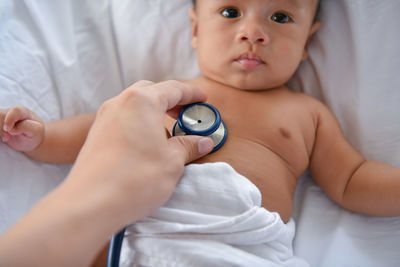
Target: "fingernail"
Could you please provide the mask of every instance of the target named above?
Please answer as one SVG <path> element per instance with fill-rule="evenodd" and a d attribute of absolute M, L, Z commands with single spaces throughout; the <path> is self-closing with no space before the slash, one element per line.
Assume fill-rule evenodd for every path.
<path fill-rule="evenodd" d="M 213 142 L 211 138 L 203 138 L 198 141 L 198 150 L 200 154 L 204 154 L 208 153 L 212 150 L 214 146 Z"/>

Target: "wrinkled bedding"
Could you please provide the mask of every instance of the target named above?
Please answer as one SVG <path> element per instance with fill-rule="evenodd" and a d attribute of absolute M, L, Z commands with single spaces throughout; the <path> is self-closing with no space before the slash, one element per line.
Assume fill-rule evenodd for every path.
<path fill-rule="evenodd" d="M 33 110 L 47 122 L 85 112 L 94 112 L 104 100 L 117 94 L 131 83 L 141 79 L 157 81 L 172 78 L 183 79 L 195 77 L 199 73 L 194 53 L 190 47 L 190 29 L 187 9 L 190 5 L 190 0 L 149 0 L 145 1 L 117 0 L 14 1 L 6 0 L 0 2 L 0 108 L 16 105 L 25 105 Z M 314 96 L 327 104 L 339 119 L 346 137 L 369 159 L 380 160 L 400 167 L 400 75 L 400 53 L 398 53 L 400 16 L 400 1 L 351 0 L 322 0 L 320 16 L 323 26 L 310 42 L 310 61 L 304 62 L 289 84 L 293 88 Z M 294 220 L 297 226 L 294 248 L 295 253 L 309 262 L 313 266 L 398 266 L 400 259 L 398 244 L 400 237 L 400 218 L 380 218 L 351 213 L 337 206 L 314 184 L 308 173 L 304 173 L 296 193 Z M 17 221 L 38 199 L 60 183 L 69 171 L 70 166 L 46 164 L 31 160 L 0 143 L 0 233 Z"/>

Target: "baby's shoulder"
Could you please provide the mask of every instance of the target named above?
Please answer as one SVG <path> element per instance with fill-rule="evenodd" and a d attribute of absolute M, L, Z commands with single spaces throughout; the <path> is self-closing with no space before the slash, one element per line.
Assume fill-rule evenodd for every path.
<path fill-rule="evenodd" d="M 330 119 L 334 116 L 327 106 L 319 100 L 302 92 L 298 92 L 285 88 L 276 92 L 275 95 L 270 103 L 274 108 L 275 112 L 280 119 L 289 121 L 293 123 L 297 122 L 301 122 L 308 125 L 310 121 L 315 125 L 323 118 L 325 121 L 328 117 Z M 266 109 L 269 107 L 265 107 Z"/>
<path fill-rule="evenodd" d="M 291 96 L 287 98 L 289 103 L 288 104 L 292 106 L 300 113 L 306 114 L 310 118 L 314 121 L 315 125 L 319 125 L 322 121 L 326 125 L 331 125 L 336 127 L 337 123 L 337 119 L 335 115 L 326 104 L 319 100 L 313 97 L 303 93 L 291 91 Z"/>
<path fill-rule="evenodd" d="M 278 104 L 283 106 L 284 107 L 290 106 L 298 109 L 313 110 L 317 111 L 321 109 L 325 109 L 326 107 L 322 102 L 315 98 L 304 93 L 300 92 L 294 91 L 288 88 L 281 88 L 283 89 L 277 91 L 275 94 L 275 100 Z"/>

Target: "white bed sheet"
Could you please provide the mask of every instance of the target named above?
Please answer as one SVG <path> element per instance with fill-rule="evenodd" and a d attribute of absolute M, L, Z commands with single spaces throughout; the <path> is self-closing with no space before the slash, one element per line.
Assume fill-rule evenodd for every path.
<path fill-rule="evenodd" d="M 291 83 L 293 87 L 315 96 L 327 104 L 339 119 L 346 137 L 370 160 L 379 160 L 400 167 L 400 107 L 399 103 L 400 99 L 400 53 L 398 53 L 400 17 L 398 15 L 400 8 L 400 1 L 332 0 L 323 0 L 321 4 L 320 19 L 324 25 L 310 44 L 310 60 L 304 63 Z M 313 266 L 400 266 L 400 256 L 398 245 L 400 238 L 400 218 L 382 218 L 360 215 L 344 210 L 328 199 L 306 174 L 303 178 L 297 191 L 295 218 L 297 222 L 297 233 L 295 241 L 295 250 L 298 255 L 304 257 Z"/>
<path fill-rule="evenodd" d="M 47 122 L 82 112 L 94 112 L 100 103 L 119 92 L 123 86 L 120 78 L 113 33 L 111 28 L 110 5 L 108 1 L 66 1 L 13 1 L 1 0 L 0 5 L 0 107 L 8 107 L 16 105 L 25 105 L 33 110 Z M 29 159 L 23 155 L 12 150 L 1 142 L 0 147 L 0 232 L 2 232 L 19 218 L 42 196 L 57 185 L 68 174 L 69 166 L 60 166 L 40 163 Z"/>
<path fill-rule="evenodd" d="M 194 54 L 190 47 L 190 26 L 186 11 L 191 0 L 104 0 L 24 1 L 0 0 L 0 107 L 25 105 L 37 112 L 46 122 L 80 113 L 95 111 L 104 100 L 116 94 L 132 82 L 142 79 L 157 81 L 172 78 L 189 79 L 199 74 Z M 367 158 L 384 161 L 400 167 L 400 105 L 400 77 L 397 73 L 400 68 L 400 56 L 398 52 L 400 16 L 400 2 L 393 0 L 384 1 L 366 0 L 321 0 L 321 19 L 323 26 L 310 44 L 310 60 L 304 63 L 290 84 L 294 88 L 304 91 L 324 101 L 336 114 L 347 137 Z M 397 244 L 400 239 L 400 218 L 379 218 L 354 214 L 342 209 L 330 201 L 312 181 L 306 173 L 297 189 L 295 217 L 297 224 L 297 233 L 295 241 L 295 253 L 309 261 L 312 266 L 399 266 L 400 260 Z M 14 223 L 42 196 L 57 185 L 68 174 L 69 166 L 44 164 L 30 159 L 0 143 L 0 233 Z"/>

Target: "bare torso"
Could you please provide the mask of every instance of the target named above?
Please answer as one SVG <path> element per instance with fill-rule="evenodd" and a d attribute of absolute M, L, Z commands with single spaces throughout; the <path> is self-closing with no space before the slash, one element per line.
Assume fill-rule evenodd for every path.
<path fill-rule="evenodd" d="M 228 137 L 226 143 L 217 151 L 200 159 L 194 163 L 215 162 L 227 162 L 238 172 L 253 182 L 259 189 L 262 195 L 262 206 L 271 211 L 275 211 L 280 214 L 283 221 L 287 222 L 292 215 L 294 194 L 298 178 L 308 168 L 309 158 L 312 151 L 315 137 L 316 125 L 316 115 L 314 115 L 313 100 L 304 94 L 293 92 L 284 87 L 277 89 L 256 92 L 242 91 L 201 78 L 188 82 L 195 85 L 207 93 L 208 97 L 207 101 L 218 109 L 228 129 Z M 166 123 L 171 130 L 172 119 Z"/>

